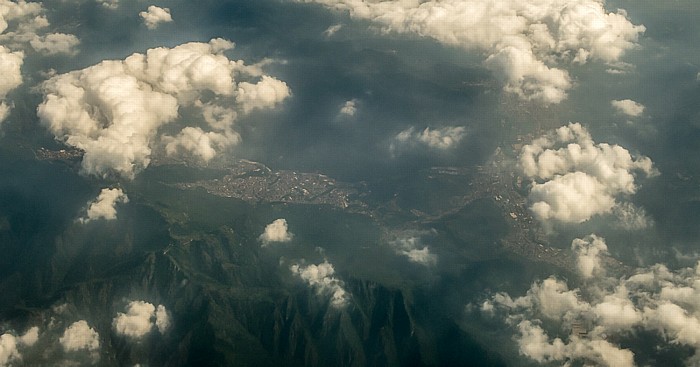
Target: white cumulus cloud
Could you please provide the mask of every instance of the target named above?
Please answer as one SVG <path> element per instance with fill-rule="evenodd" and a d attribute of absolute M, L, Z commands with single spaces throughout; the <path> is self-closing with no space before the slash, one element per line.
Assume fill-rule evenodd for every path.
<path fill-rule="evenodd" d="M 579 275 L 584 278 L 591 278 L 605 273 L 604 272 L 601 256 L 608 254 L 607 246 L 603 238 L 593 235 L 591 235 L 582 239 L 576 239 L 573 241 L 571 246 L 572 250 L 576 256 L 577 268 Z"/>
<path fill-rule="evenodd" d="M 307 283 L 311 287 L 316 289 L 318 294 L 329 296 L 331 303 L 334 307 L 342 307 L 346 305 L 349 300 L 349 295 L 343 286 L 343 282 L 333 276 L 335 272 L 333 265 L 327 261 L 317 265 L 313 264 L 307 266 L 295 265 L 290 266 L 291 272 Z"/>
<path fill-rule="evenodd" d="M 50 24 L 45 14 L 46 12 L 41 3 L 35 2 L 0 0 L 0 44 L 13 49 L 23 49 L 28 45 L 41 54 L 48 55 L 63 54 L 76 55 L 79 42 L 78 38 L 71 34 L 55 33 L 44 33 Z"/>
<path fill-rule="evenodd" d="M 99 335 L 95 329 L 91 328 L 85 320 L 79 320 L 70 325 L 59 339 L 59 341 L 64 350 L 68 352 L 84 350 L 86 351 L 93 352 L 99 350 L 100 346 L 99 339 Z"/>
<path fill-rule="evenodd" d="M 632 117 L 638 117 L 644 114 L 645 106 L 639 103 L 629 99 L 623 100 L 612 100 L 611 103 L 612 106 L 618 113 Z"/>
<path fill-rule="evenodd" d="M 30 45 L 37 51 L 43 54 L 50 55 L 61 54 L 74 55 L 78 53 L 77 47 L 80 43 L 79 39 L 75 36 L 71 34 L 57 33 L 50 33 L 42 36 L 38 36 L 30 41 Z"/>
<path fill-rule="evenodd" d="M 16 362 L 21 361 L 22 355 L 18 348 L 22 346 L 31 346 L 35 344 L 38 339 L 38 334 L 39 330 L 38 327 L 32 327 L 22 336 L 18 337 L 9 332 L 0 335 L 0 366 L 7 366 L 12 365 Z"/>
<path fill-rule="evenodd" d="M 411 262 L 427 266 L 435 265 L 437 262 L 437 255 L 431 253 L 429 246 L 423 244 L 423 240 L 417 233 L 416 235 L 400 236 L 397 238 L 390 241 L 389 244 L 397 254 L 404 256 Z"/>
<path fill-rule="evenodd" d="M 101 190 L 100 194 L 98 196 L 93 202 L 89 203 L 89 206 L 87 210 L 87 214 L 85 218 L 81 218 L 81 222 L 85 223 L 91 221 L 100 219 L 113 220 L 117 217 L 116 205 L 119 203 L 128 203 L 129 200 L 126 194 L 124 194 L 122 190 L 118 188 L 111 189 L 106 188 Z"/>
<path fill-rule="evenodd" d="M 232 129 L 237 111 L 248 113 L 256 109 L 272 108 L 290 95 L 287 85 L 283 82 L 262 74 L 258 65 L 247 66 L 241 61 L 230 60 L 222 53 L 233 48 L 233 42 L 221 39 L 214 39 L 207 43 L 188 43 L 172 48 L 161 47 L 148 50 L 145 54 L 136 53 L 123 60 L 108 60 L 84 69 L 54 76 L 43 84 L 44 99 L 37 109 L 41 122 L 59 141 L 86 151 L 81 165 L 84 173 L 104 177 L 117 175 L 128 179 L 149 165 L 154 149 L 161 148 L 167 155 L 188 154 L 206 161 L 223 150 L 239 142 L 241 136 Z M 159 135 L 162 127 L 178 120 L 181 105 L 202 112 L 204 122 L 188 121 L 195 126 L 185 126 L 175 136 Z"/>
<path fill-rule="evenodd" d="M 32 346 L 38 341 L 39 337 L 39 327 L 34 326 L 30 328 L 27 332 L 19 337 L 19 340 L 22 345 L 31 346 Z"/>
<path fill-rule="evenodd" d="M 114 10 L 118 9 L 119 5 L 119 0 L 94 0 L 99 4 L 101 4 L 104 8 L 112 10 Z"/>
<path fill-rule="evenodd" d="M 165 306 L 161 305 L 157 307 L 150 303 L 143 301 L 132 301 L 126 307 L 126 313 L 120 313 L 113 319 L 112 326 L 117 334 L 136 339 L 139 339 L 152 331 L 154 327 L 162 334 L 166 332 L 171 326 L 171 317 Z"/>
<path fill-rule="evenodd" d="M 427 127 L 425 129 L 418 131 L 413 127 L 403 130 L 394 137 L 394 141 L 390 145 L 390 149 L 394 155 L 400 147 L 409 147 L 417 145 L 421 145 L 438 150 L 447 150 L 456 146 L 466 135 L 466 128 L 461 127 L 445 127 L 434 129 Z"/>
<path fill-rule="evenodd" d="M 142 19 L 147 28 L 152 30 L 157 28 L 161 23 L 167 23 L 173 21 L 169 8 L 163 8 L 156 6 L 152 5 L 147 8 L 147 11 L 143 11 L 138 14 Z"/>
<path fill-rule="evenodd" d="M 354 99 L 346 101 L 340 109 L 339 114 L 341 115 L 350 116 L 350 117 L 355 115 L 357 111 L 358 100 L 357 99 Z"/>
<path fill-rule="evenodd" d="M 616 197 L 634 194 L 638 188 L 635 181 L 638 172 L 650 176 L 658 174 L 649 157 L 633 157 L 624 147 L 603 143 L 597 144 L 586 129 L 578 123 L 571 123 L 545 135 L 522 148 L 519 163 L 524 174 L 533 180 L 529 196 L 532 212 L 537 219 L 544 221 L 552 220 L 569 223 L 581 223 L 598 214 L 610 213 L 616 205 Z"/>
<path fill-rule="evenodd" d="M 700 261 L 695 267 L 672 270 L 661 264 L 637 269 L 634 274 L 618 278 L 605 276 L 606 268 L 597 256 L 608 249 L 603 238 L 592 235 L 582 239 L 575 240 L 573 246 L 578 256 L 580 276 L 586 277 L 592 274 L 599 277 L 599 282 L 584 283 L 585 288 L 570 290 L 565 281 L 551 277 L 543 281 L 534 283 L 526 295 L 512 299 L 508 294 L 499 293 L 490 297 L 481 307 L 482 312 L 491 316 L 498 315 L 517 329 L 516 340 L 522 354 L 539 362 L 563 362 L 567 360 L 577 360 L 603 366 L 633 366 L 633 348 L 636 335 L 632 330 L 641 329 L 658 334 L 660 343 L 655 349 L 662 350 L 673 345 L 686 346 L 694 350 L 694 354 L 700 353 Z M 691 355 L 676 354 L 678 359 L 686 358 L 687 365 L 695 365 L 697 359 Z M 546 320 L 548 331 L 562 335 L 569 334 L 568 338 L 553 337 L 542 327 Z M 631 349 L 626 349 L 616 344 L 623 335 Z M 587 335 L 581 336 L 573 326 L 577 323 Z"/>
<path fill-rule="evenodd" d="M 6 47 L 0 45 L 0 69 L 3 73 L 0 73 L 0 124 L 8 117 L 11 108 L 6 99 L 8 93 L 21 85 L 23 81 L 21 73 L 21 68 L 24 61 L 24 53 L 21 51 L 12 51 Z"/>
<path fill-rule="evenodd" d="M 293 235 L 288 229 L 288 225 L 286 219 L 277 219 L 271 223 L 266 226 L 264 231 L 259 238 L 262 243 L 263 247 L 268 245 L 274 242 L 287 242 L 292 241 Z"/>
<path fill-rule="evenodd" d="M 21 355 L 17 348 L 18 340 L 14 335 L 7 333 L 0 335 L 0 366 L 7 366 L 12 362 L 21 359 Z"/>
<path fill-rule="evenodd" d="M 370 20 L 387 32 L 408 33 L 431 38 L 446 45 L 479 50 L 484 54 L 486 67 L 495 72 L 503 81 L 505 90 L 515 93 L 524 99 L 540 101 L 544 103 L 557 103 L 564 99 L 572 84 L 571 78 L 564 68 L 571 63 L 582 63 L 593 60 L 614 64 L 620 60 L 624 52 L 634 47 L 645 26 L 631 24 L 624 10 L 613 12 L 606 11 L 603 0 L 510 0 L 484 1 L 472 0 L 382 1 L 360 0 L 295 0 L 301 2 L 318 3 L 334 10 L 348 12 L 351 17 Z"/>

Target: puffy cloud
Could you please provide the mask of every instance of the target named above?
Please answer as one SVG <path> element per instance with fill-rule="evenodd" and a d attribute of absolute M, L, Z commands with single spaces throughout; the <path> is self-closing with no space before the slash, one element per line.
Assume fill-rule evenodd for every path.
<path fill-rule="evenodd" d="M 152 30 L 155 29 L 162 23 L 173 22 L 169 8 L 161 8 L 157 6 L 152 5 L 147 8 L 147 11 L 143 11 L 138 14 L 143 20 L 147 28 Z"/>
<path fill-rule="evenodd" d="M 581 239 L 574 239 L 572 242 L 571 248 L 576 256 L 577 269 L 580 276 L 584 278 L 591 278 L 605 272 L 601 262 L 601 255 L 607 254 L 607 246 L 604 239 L 595 235 L 591 235 Z"/>
<path fill-rule="evenodd" d="M 77 47 L 80 43 L 79 39 L 75 36 L 71 34 L 57 33 L 52 33 L 42 36 L 38 36 L 30 41 L 30 45 L 38 52 L 48 55 L 63 54 L 73 55 L 78 54 Z"/>
<path fill-rule="evenodd" d="M 99 219 L 112 220 L 116 219 L 117 212 L 116 211 L 116 204 L 121 203 L 128 203 L 129 200 L 126 194 L 124 194 L 122 190 L 118 188 L 112 189 L 107 188 L 103 189 L 95 200 L 89 204 L 86 217 L 80 219 L 81 222 L 86 223 L 90 221 Z"/>
<path fill-rule="evenodd" d="M 46 18 L 42 16 L 43 9 L 40 3 L 30 3 L 23 1 L 15 2 L 8 0 L 0 0 L 0 70 L 3 70 L 0 74 L 0 124 L 9 116 L 11 105 L 5 100 L 8 93 L 23 83 L 21 68 L 24 61 L 24 51 L 18 50 L 24 42 L 15 38 L 26 38 L 31 39 L 35 34 L 35 28 L 48 25 Z M 15 24 L 12 28 L 9 23 Z"/>
<path fill-rule="evenodd" d="M 17 87 L 22 84 L 21 66 L 22 66 L 24 59 L 24 53 L 21 51 L 12 51 L 0 44 L 0 68 L 3 72 L 0 75 L 0 124 L 6 119 L 9 114 L 10 108 L 6 101 L 6 97 L 8 93 Z"/>
<path fill-rule="evenodd" d="M 343 282 L 333 276 L 335 272 L 333 265 L 326 261 L 317 265 L 312 264 L 304 267 L 297 264 L 290 266 L 291 272 L 299 277 L 309 285 L 317 290 L 318 294 L 325 295 L 329 295 L 331 303 L 334 307 L 342 307 L 346 305 L 349 299 L 349 295 L 343 287 Z"/>
<path fill-rule="evenodd" d="M 502 293 L 495 294 L 483 303 L 481 310 L 485 315 L 493 316 L 498 315 L 517 329 L 516 340 L 522 354 L 539 362 L 564 361 L 568 359 L 586 361 L 605 366 L 632 366 L 635 347 L 648 349 L 645 343 L 635 344 L 635 328 L 658 333 L 662 343 L 656 347 L 660 350 L 673 345 L 682 345 L 695 349 L 694 354 L 700 353 L 700 261 L 695 267 L 672 270 L 661 264 L 638 269 L 635 274 L 618 278 L 604 277 L 604 271 L 599 272 L 600 282 L 584 283 L 587 288 L 570 290 L 564 281 L 551 277 L 541 282 L 535 282 L 526 295 L 513 299 L 508 294 Z M 592 235 L 583 239 L 575 241 L 573 246 L 586 249 L 578 252 L 580 256 L 591 257 L 591 248 L 601 253 L 607 247 L 603 239 Z M 547 320 L 548 330 L 560 335 L 570 334 L 569 339 L 553 338 L 540 326 L 542 317 Z M 625 350 L 614 344 L 623 335 L 630 350 Z M 597 267 L 605 267 L 603 262 L 593 261 Z M 691 365 L 697 361 L 693 357 L 685 361 Z M 588 276 L 587 270 L 581 275 Z"/>
<path fill-rule="evenodd" d="M 389 244 L 397 254 L 407 257 L 409 261 L 426 266 L 435 265 L 437 262 L 437 256 L 430 252 L 429 246 L 423 245 L 421 237 L 417 235 L 415 236 L 403 236 L 390 241 Z"/>
<path fill-rule="evenodd" d="M 612 100 L 611 103 L 612 107 L 619 113 L 632 117 L 637 117 L 641 116 L 644 112 L 645 106 L 639 103 L 629 99 L 623 100 Z"/>
<path fill-rule="evenodd" d="M 136 339 L 138 339 L 151 332 L 154 326 L 157 328 L 160 333 L 164 333 L 171 327 L 171 318 L 169 313 L 163 305 L 160 305 L 156 308 L 153 304 L 142 301 L 131 301 L 126 308 L 126 313 L 118 313 L 113 320 L 112 326 L 117 334 Z"/>
<path fill-rule="evenodd" d="M 99 334 L 92 328 L 88 324 L 84 319 L 73 323 L 67 328 L 59 339 L 59 341 L 64 350 L 68 352 L 84 350 L 86 351 L 93 352 L 99 350 L 100 346 L 99 339 Z"/>
<path fill-rule="evenodd" d="M 354 18 L 371 20 L 388 32 L 409 33 L 432 38 L 443 44 L 482 51 L 486 57 L 485 65 L 499 76 L 505 84 L 505 90 L 515 93 L 524 99 L 540 101 L 546 103 L 557 103 L 564 99 L 572 84 L 569 74 L 562 67 L 571 63 L 584 63 L 591 59 L 613 64 L 619 61 L 624 52 L 634 47 L 639 36 L 645 30 L 644 26 L 631 24 L 623 10 L 609 12 L 605 9 L 603 0 L 502 0 L 486 2 L 473 0 L 383 1 L 355 0 L 295 0 L 322 4 L 331 9 L 348 12 Z"/>
<path fill-rule="evenodd" d="M 39 327 L 31 327 L 24 335 L 17 337 L 11 333 L 7 333 L 0 335 L 0 366 L 6 366 L 11 365 L 15 362 L 21 360 L 22 356 L 18 348 L 21 346 L 31 346 L 35 344 L 38 339 Z"/>
<path fill-rule="evenodd" d="M 394 137 L 394 142 L 391 142 L 390 149 L 393 155 L 401 146 L 408 146 L 423 145 L 432 149 L 443 150 L 447 150 L 456 146 L 466 135 L 466 129 L 463 127 L 446 127 L 435 129 L 431 129 L 428 127 L 421 131 L 416 131 L 414 126 L 402 131 Z"/>
<path fill-rule="evenodd" d="M 356 114 L 358 101 L 355 99 L 351 99 L 353 100 L 346 101 L 342 107 L 341 108 L 339 112 L 340 115 L 350 116 L 354 116 Z"/>
<path fill-rule="evenodd" d="M 290 96 L 290 91 L 286 83 L 268 76 L 263 76 L 260 81 L 254 84 L 246 82 L 240 83 L 236 95 L 236 100 L 244 113 L 248 113 L 255 109 L 264 109 L 273 107 Z"/>
<path fill-rule="evenodd" d="M 634 367 L 634 354 L 629 350 L 620 348 L 603 339 L 597 339 L 593 340 L 574 338 L 565 344 L 560 338 L 555 338 L 552 342 L 544 330 L 539 326 L 525 319 L 518 325 L 520 334 L 517 338 L 521 354 L 541 363 L 550 362 L 561 362 L 580 359 L 594 363 L 598 366 L 621 367 Z"/>
<path fill-rule="evenodd" d="M 277 219 L 271 223 L 266 226 L 264 231 L 259 237 L 260 241 L 262 241 L 262 247 L 267 246 L 271 243 L 276 242 L 287 242 L 291 241 L 293 237 L 292 233 L 288 231 L 288 225 L 286 219 Z"/>
<path fill-rule="evenodd" d="M 13 361 L 21 359 L 21 355 L 17 348 L 18 340 L 14 335 L 7 333 L 0 336 L 0 365 L 5 366 L 9 365 Z"/>
<path fill-rule="evenodd" d="M 626 287 L 623 285 L 617 288 L 613 294 L 605 295 L 602 300 L 593 307 L 593 312 L 595 316 L 607 329 L 614 330 L 628 330 L 642 321 L 642 313 L 633 303 L 629 298 L 629 293 Z"/>
<path fill-rule="evenodd" d="M 155 319 L 155 324 L 159 332 L 163 334 L 170 329 L 172 323 L 170 314 L 167 310 L 163 305 L 159 305 L 156 310 Z"/>
<path fill-rule="evenodd" d="M 162 137 L 165 144 L 166 154 L 173 155 L 181 151 L 185 151 L 196 157 L 206 162 L 209 161 L 216 156 L 217 152 L 236 144 L 240 141 L 240 135 L 232 131 L 228 131 L 221 133 L 212 131 L 206 132 L 198 127 L 184 127 L 175 137 L 167 136 Z"/>
<path fill-rule="evenodd" d="M 271 108 L 289 96 L 289 90 L 285 83 L 261 73 L 259 65 L 246 66 L 242 61 L 231 61 L 222 53 L 234 47 L 232 42 L 215 38 L 208 43 L 188 43 L 170 49 L 162 47 L 148 50 L 145 54 L 136 53 L 123 60 L 108 60 L 84 69 L 54 76 L 43 84 L 44 99 L 37 109 L 42 123 L 58 140 L 86 151 L 81 165 L 84 173 L 104 177 L 114 175 L 130 178 L 149 165 L 153 149 L 163 146 L 166 155 L 190 154 L 206 162 L 222 150 L 236 144 L 241 138 L 232 128 L 238 111 L 248 113 L 255 109 Z M 180 106 L 185 106 L 202 112 L 206 125 L 187 126 L 174 136 L 159 136 L 159 130 L 164 126 L 178 120 Z M 245 80 L 260 79 L 255 83 L 245 81 L 237 82 L 238 77 Z"/>
<path fill-rule="evenodd" d="M 0 3 L 0 33 L 6 33 L 10 28 L 10 22 L 14 22 L 18 23 L 17 28 L 25 30 L 28 28 L 36 28 L 37 23 L 38 24 L 48 25 L 46 19 L 42 15 L 44 10 L 41 3 L 29 2 L 22 0 L 18 1 L 2 0 Z"/>
<path fill-rule="evenodd" d="M 119 0 L 96 0 L 97 3 L 101 4 L 104 8 L 108 9 L 113 10 L 117 9 L 119 6 Z"/>
<path fill-rule="evenodd" d="M 73 35 L 60 33 L 40 34 L 51 25 L 44 14 L 45 10 L 40 3 L 20 1 L 16 2 L 5 0 L 0 0 L 0 43 L 15 49 L 22 49 L 28 44 L 36 51 L 43 54 L 50 55 L 58 54 L 62 53 L 70 55 L 74 55 L 77 53 L 76 48 L 80 41 Z M 9 24 L 13 24 L 12 28 Z"/>
<path fill-rule="evenodd" d="M 38 341 L 39 335 L 39 327 L 34 326 L 36 327 L 31 327 L 26 333 L 21 336 L 20 336 L 19 340 L 22 345 L 31 346 L 32 346 Z"/>
<path fill-rule="evenodd" d="M 533 185 L 529 197 L 533 203 L 531 209 L 536 218 L 545 221 L 553 219 L 563 222 L 579 223 L 588 220 L 594 215 L 608 212 L 615 206 L 615 199 L 606 192 L 606 187 L 594 177 L 588 175 L 582 172 L 574 172 L 543 183 Z"/>
<path fill-rule="evenodd" d="M 588 131 L 578 123 L 570 123 L 542 137 L 523 147 L 520 155 L 519 164 L 525 175 L 534 180 L 529 197 L 532 204 L 531 209 L 536 218 L 542 221 L 555 220 L 560 222 L 581 223 L 598 214 L 610 213 L 616 205 L 616 198 L 622 195 L 630 195 L 636 193 L 635 175 L 638 171 L 650 177 L 658 174 L 649 158 L 645 157 L 633 157 L 624 147 L 594 142 Z"/>

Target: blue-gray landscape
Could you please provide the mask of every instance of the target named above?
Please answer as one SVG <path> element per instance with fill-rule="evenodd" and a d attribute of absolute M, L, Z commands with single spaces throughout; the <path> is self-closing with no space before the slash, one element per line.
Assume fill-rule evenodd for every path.
<path fill-rule="evenodd" d="M 694 0 L 173 0 L 0 0 L 0 366 L 700 366 L 700 46 L 700 3 Z"/>

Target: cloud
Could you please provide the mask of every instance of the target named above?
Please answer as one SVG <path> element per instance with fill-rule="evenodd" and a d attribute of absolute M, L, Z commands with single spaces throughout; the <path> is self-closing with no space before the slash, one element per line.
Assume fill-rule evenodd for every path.
<path fill-rule="evenodd" d="M 0 74 L 0 124 L 9 116 L 11 105 L 6 99 L 8 93 L 23 83 L 21 71 L 25 54 L 20 48 L 35 36 L 37 29 L 48 26 L 48 22 L 43 15 L 44 10 L 40 3 L 28 2 L 23 1 L 15 2 L 8 0 L 0 0 L 0 70 L 3 70 Z"/>
<path fill-rule="evenodd" d="M 516 340 L 522 354 L 539 362 L 574 360 L 588 361 L 603 366 L 633 366 L 633 350 L 650 353 L 647 336 L 638 336 L 635 330 L 645 330 L 659 335 L 660 344 L 650 349 L 660 351 L 679 345 L 695 349 L 691 356 L 677 353 L 675 358 L 687 358 L 685 362 L 692 366 L 698 361 L 692 355 L 700 354 L 700 261 L 695 267 L 671 270 L 662 264 L 637 269 L 634 274 L 618 278 L 605 276 L 604 263 L 598 261 L 597 256 L 607 248 L 604 239 L 592 235 L 582 239 L 577 239 L 572 246 L 584 249 L 578 250 L 579 268 L 582 276 L 587 277 L 592 266 L 581 267 L 581 258 L 593 258 L 592 264 L 601 270 L 598 274 L 599 281 L 584 283 L 585 288 L 570 290 L 565 281 L 551 277 L 541 282 L 535 282 L 524 296 L 513 299 L 507 294 L 499 293 L 486 300 L 481 308 L 486 315 L 503 317 L 505 321 L 517 329 Z M 559 337 L 552 338 L 548 334 L 568 335 L 568 341 Z M 622 337 L 625 341 L 626 349 L 616 344 Z M 541 326 L 546 321 L 549 333 Z M 637 338 L 647 338 L 644 342 Z"/>
<path fill-rule="evenodd" d="M 466 129 L 463 127 L 444 127 L 436 129 L 431 129 L 428 127 L 421 131 L 416 131 L 414 126 L 402 131 L 394 137 L 394 142 L 391 143 L 390 150 L 394 153 L 402 147 L 409 147 L 417 145 L 421 145 L 438 150 L 447 150 L 456 146 L 466 135 Z"/>
<path fill-rule="evenodd" d="M 59 54 L 76 55 L 78 52 L 77 47 L 80 43 L 79 39 L 75 36 L 71 34 L 57 33 L 53 33 L 41 36 L 38 36 L 30 41 L 30 44 L 36 51 L 46 55 L 54 55 Z"/>
<path fill-rule="evenodd" d="M 171 327 L 171 318 L 169 313 L 163 305 L 160 305 L 156 308 L 153 304 L 142 301 L 131 301 L 126 308 L 126 313 L 120 313 L 113 319 L 112 326 L 117 334 L 136 339 L 140 338 L 151 332 L 155 326 L 161 334 L 166 332 Z"/>
<path fill-rule="evenodd" d="M 0 336 L 0 365 L 5 366 L 9 365 L 13 361 L 21 359 L 21 355 L 17 348 L 17 344 L 18 340 L 14 335 L 7 333 Z"/>
<path fill-rule="evenodd" d="M 19 340 L 22 345 L 31 346 L 32 346 L 38 341 L 39 335 L 39 327 L 34 326 L 36 327 L 31 327 L 26 333 L 21 336 L 20 336 Z"/>
<path fill-rule="evenodd" d="M 397 254 L 407 257 L 409 261 L 415 263 L 426 266 L 436 265 L 437 261 L 437 256 L 430 252 L 429 246 L 423 245 L 423 241 L 419 235 L 414 236 L 402 236 L 390 241 L 389 244 Z"/>
<path fill-rule="evenodd" d="M 263 247 L 267 246 L 271 243 L 276 242 L 287 242 L 291 241 L 293 237 L 292 233 L 288 231 L 288 225 L 286 219 L 277 219 L 271 223 L 266 226 L 264 231 L 259 237 Z"/>
<path fill-rule="evenodd" d="M 31 327 L 24 335 L 17 337 L 10 333 L 5 333 L 0 336 L 0 366 L 7 366 L 12 364 L 17 361 L 21 360 L 22 356 L 18 349 L 21 346 L 31 346 L 35 344 L 38 339 L 38 327 Z"/>
<path fill-rule="evenodd" d="M 244 113 L 248 113 L 256 109 L 264 109 L 271 108 L 290 96 L 290 90 L 284 82 L 268 76 L 262 76 L 261 80 L 254 84 L 246 82 L 239 83 L 236 99 Z"/>
<path fill-rule="evenodd" d="M 126 194 L 124 194 L 122 190 L 118 188 L 112 189 L 107 188 L 103 189 L 95 200 L 89 204 L 86 217 L 79 220 L 83 223 L 86 223 L 90 221 L 101 219 L 110 220 L 116 219 L 117 212 L 116 211 L 116 205 L 119 203 L 128 203 L 129 200 Z"/>
<path fill-rule="evenodd" d="M 387 1 L 348 0 L 295 0 L 301 2 L 321 4 L 333 10 L 348 12 L 352 18 L 371 20 L 386 32 L 409 33 L 434 39 L 443 44 L 482 52 L 485 57 L 485 66 L 494 72 L 503 81 L 505 90 L 514 93 L 527 100 L 534 100 L 546 103 L 557 103 L 566 98 L 566 93 L 572 86 L 571 76 L 562 68 L 573 63 L 586 63 L 589 59 L 614 64 L 619 61 L 625 52 L 635 46 L 639 36 L 645 30 L 644 26 L 631 24 L 624 10 L 608 13 L 602 0 L 504 0 L 493 2 L 469 0 Z"/>
<path fill-rule="evenodd" d="M 78 38 L 71 34 L 56 33 L 44 34 L 42 33 L 51 25 L 45 15 L 45 10 L 41 3 L 18 1 L 0 0 L 0 43 L 12 49 L 24 49 L 28 44 L 36 51 L 45 55 L 65 54 L 70 55 L 77 55 Z"/>
<path fill-rule="evenodd" d="M 0 45 L 0 69 L 3 71 L 0 75 L 0 124 L 8 117 L 11 106 L 7 103 L 6 98 L 8 93 L 22 84 L 21 66 L 22 66 L 24 59 L 24 53 L 21 51 L 12 51 L 5 47 Z"/>
<path fill-rule="evenodd" d="M 322 263 L 317 265 L 312 264 L 304 267 L 296 264 L 289 267 L 291 272 L 307 283 L 311 287 L 316 289 L 319 295 L 326 295 L 330 296 L 331 305 L 335 307 L 343 307 L 349 302 L 349 295 L 343 287 L 343 282 L 332 276 L 335 272 L 333 265 L 326 260 Z"/>
<path fill-rule="evenodd" d="M 169 8 L 161 8 L 157 6 L 152 5 L 147 8 L 147 11 L 143 11 L 138 14 L 142 19 L 147 28 L 151 30 L 155 29 L 162 23 L 173 22 Z"/>
<path fill-rule="evenodd" d="M 339 112 L 340 115 L 349 116 L 351 117 L 355 115 L 357 111 L 357 107 L 358 101 L 355 99 L 351 99 L 353 100 L 346 101 L 344 104 L 341 108 Z"/>
<path fill-rule="evenodd" d="M 336 25 L 329 26 L 323 33 L 324 36 L 328 38 L 332 37 L 334 35 L 343 27 L 342 24 L 334 24 Z"/>
<path fill-rule="evenodd" d="M 96 0 L 97 3 L 101 4 L 104 8 L 112 10 L 116 10 L 119 6 L 119 0 Z"/>
<path fill-rule="evenodd" d="M 591 235 L 582 239 L 575 239 L 572 243 L 571 248 L 576 257 L 577 268 L 579 275 L 583 278 L 591 278 L 605 272 L 601 262 L 601 255 L 605 255 L 608 254 L 607 246 L 603 238 L 593 235 Z"/>
<path fill-rule="evenodd" d="M 520 334 L 517 340 L 522 354 L 540 363 L 561 362 L 572 360 L 583 360 L 594 363 L 598 366 L 621 367 L 634 367 L 634 356 L 632 352 L 626 349 L 622 349 L 603 339 L 597 339 L 593 340 L 572 338 L 569 343 L 565 343 L 559 338 L 555 338 L 552 342 L 546 333 L 540 326 L 524 319 L 518 326 Z"/>
<path fill-rule="evenodd" d="M 611 103 L 612 107 L 620 114 L 626 115 L 632 117 L 638 117 L 644 114 L 645 106 L 639 103 L 629 99 L 624 100 L 612 100 Z"/>
<path fill-rule="evenodd" d="M 653 226 L 654 222 L 652 218 L 651 219 L 643 208 L 635 206 L 634 204 L 626 202 L 627 203 L 620 203 L 613 208 L 613 215 L 617 218 L 616 227 L 631 231 L 636 230 L 642 230 Z"/>
<path fill-rule="evenodd" d="M 90 352 L 98 351 L 100 347 L 99 334 L 92 328 L 88 324 L 84 319 L 73 323 L 67 328 L 59 339 L 59 341 L 64 350 L 64 351 L 71 352 L 83 350 Z"/>
<path fill-rule="evenodd" d="M 155 319 L 155 323 L 156 327 L 161 334 L 163 334 L 170 329 L 172 323 L 170 314 L 163 305 L 159 305 L 156 310 Z"/>
<path fill-rule="evenodd" d="M 594 142 L 586 129 L 578 123 L 571 123 L 535 140 L 522 148 L 519 163 L 523 173 L 533 181 L 529 196 L 532 211 L 535 217 L 542 221 L 553 220 L 566 223 L 581 223 L 598 214 L 610 213 L 616 205 L 616 197 L 634 194 L 638 188 L 635 182 L 637 172 L 652 176 L 658 174 L 651 160 L 645 156 L 633 157 L 624 147 Z"/>
<path fill-rule="evenodd" d="M 42 124 L 60 141 L 86 151 L 81 165 L 83 173 L 101 177 L 118 176 L 130 178 L 149 165 L 154 149 L 162 149 L 166 155 L 184 154 L 196 157 L 206 162 L 222 151 L 239 142 L 241 137 L 232 129 L 238 110 L 245 115 L 256 109 L 272 108 L 291 95 L 285 82 L 261 74 L 260 65 L 247 66 L 241 61 L 230 60 L 222 53 L 233 48 L 233 42 L 221 39 L 214 39 L 207 43 L 188 43 L 172 48 L 161 47 L 148 50 L 145 54 L 136 53 L 123 60 L 108 60 L 84 69 L 54 76 L 43 84 L 44 98 L 37 111 Z M 178 121 L 180 106 L 203 113 L 203 122 L 187 121 L 195 126 L 186 126 L 173 136 L 162 134 L 160 129 L 164 126 Z"/>

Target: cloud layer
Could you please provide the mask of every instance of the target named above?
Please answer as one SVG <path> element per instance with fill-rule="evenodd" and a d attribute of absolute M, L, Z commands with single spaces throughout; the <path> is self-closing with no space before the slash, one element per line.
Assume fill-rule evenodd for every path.
<path fill-rule="evenodd" d="M 149 165 L 154 148 L 161 146 L 168 155 L 186 154 L 208 161 L 219 152 L 237 143 L 241 137 L 232 129 L 238 111 L 248 113 L 256 109 L 272 108 L 291 94 L 284 82 L 262 74 L 259 65 L 246 66 L 242 61 L 229 60 L 223 53 L 233 48 L 233 43 L 222 39 L 214 39 L 207 43 L 188 43 L 172 48 L 161 47 L 148 50 L 145 54 L 136 53 L 123 60 L 108 60 L 84 69 L 54 76 L 43 84 L 44 99 L 37 109 L 42 123 L 58 140 L 85 151 L 82 166 L 83 172 L 101 177 L 116 176 L 130 178 Z M 161 127 L 178 120 L 181 105 L 199 111 L 203 116 L 201 124 L 183 127 L 176 136 L 159 135 Z M 258 82 L 238 81 L 239 78 Z"/>
<path fill-rule="evenodd" d="M 580 275 L 593 281 L 585 283 L 582 289 L 569 289 L 566 282 L 553 277 L 534 283 L 526 295 L 513 299 L 506 293 L 496 294 L 482 304 L 482 310 L 488 314 L 502 316 L 517 329 L 516 340 L 522 354 L 539 362 L 563 362 L 568 359 L 588 361 L 603 366 L 634 366 L 634 353 L 614 343 L 622 338 L 631 339 L 628 343 L 633 350 L 637 330 L 644 330 L 658 334 L 663 343 L 655 347 L 658 352 L 681 345 L 694 349 L 695 357 L 677 353 L 678 358 L 686 358 L 687 365 L 697 365 L 700 351 L 700 262 L 693 268 L 671 270 L 661 264 L 639 269 L 633 275 L 620 278 L 605 277 L 605 268 L 598 255 L 607 248 L 604 239 L 591 235 L 586 238 L 574 240 L 573 246 L 577 253 Z"/>
<path fill-rule="evenodd" d="M 572 123 L 535 140 L 522 148 L 519 163 L 523 173 L 533 181 L 529 196 L 532 211 L 535 217 L 542 221 L 553 220 L 568 223 L 581 223 L 596 215 L 611 212 L 616 205 L 616 198 L 622 195 L 630 195 L 636 193 L 637 187 L 635 182 L 636 174 L 641 173 L 651 177 L 657 173 L 651 160 L 646 157 L 633 157 L 624 147 L 602 143 L 596 143 L 585 128 L 578 123 Z"/>
<path fill-rule="evenodd" d="M 597 60 L 610 63 L 620 60 L 625 51 L 634 47 L 639 36 L 646 28 L 630 23 L 623 9 L 613 13 L 606 11 L 603 0 L 501 0 L 488 2 L 471 0 L 387 1 L 352 0 L 295 0 L 301 2 L 320 3 L 331 9 L 348 12 L 354 18 L 371 20 L 389 32 L 409 33 L 432 38 L 443 44 L 482 51 L 485 56 L 485 65 L 503 80 L 505 90 L 517 94 L 523 99 L 540 101 L 546 103 L 558 103 L 566 97 L 566 93 L 572 86 L 572 79 L 562 66 L 572 63 L 585 63 L 589 60 Z"/>

